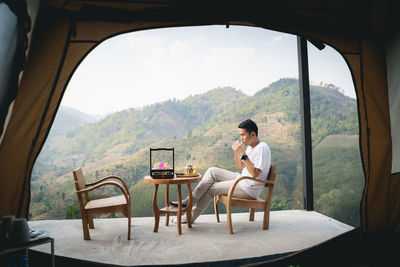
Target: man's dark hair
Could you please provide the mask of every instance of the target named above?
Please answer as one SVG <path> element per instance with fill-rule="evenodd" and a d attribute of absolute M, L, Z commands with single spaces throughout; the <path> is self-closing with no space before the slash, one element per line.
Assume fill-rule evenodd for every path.
<path fill-rule="evenodd" d="M 250 132 L 255 132 L 256 136 L 258 136 L 258 127 L 255 122 L 250 119 L 248 119 L 246 120 L 241 122 L 238 126 L 238 128 L 244 129 L 250 134 L 252 133 Z"/>

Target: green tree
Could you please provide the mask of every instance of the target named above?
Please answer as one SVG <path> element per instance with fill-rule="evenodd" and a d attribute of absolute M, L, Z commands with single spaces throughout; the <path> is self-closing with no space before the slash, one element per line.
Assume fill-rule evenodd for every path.
<path fill-rule="evenodd" d="M 74 219 L 81 218 L 81 213 L 80 209 L 79 204 L 75 204 L 67 207 L 66 212 L 66 219 Z"/>

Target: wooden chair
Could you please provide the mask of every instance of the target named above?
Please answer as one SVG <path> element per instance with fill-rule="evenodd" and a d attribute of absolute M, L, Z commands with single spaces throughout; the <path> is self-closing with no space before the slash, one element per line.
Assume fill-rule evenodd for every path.
<path fill-rule="evenodd" d="M 76 191 L 80 205 L 82 217 L 82 221 L 84 240 L 90 240 L 89 228 L 94 229 L 93 215 L 96 215 L 116 212 L 120 212 L 128 217 L 128 240 L 130 240 L 131 224 L 131 213 L 130 209 L 131 207 L 130 194 L 128 188 L 125 183 L 120 177 L 114 176 L 108 176 L 92 183 L 86 184 L 82 169 L 80 168 L 73 172 L 75 183 Z M 122 194 L 118 196 L 104 198 L 92 200 L 90 200 L 88 192 L 107 185 L 115 186 L 121 190 Z M 83 200 L 83 195 L 85 199 L 85 204 Z"/>
<path fill-rule="evenodd" d="M 228 195 L 218 195 L 214 196 L 214 208 L 217 222 L 220 222 L 219 217 L 218 202 L 222 202 L 226 206 L 227 214 L 228 229 L 230 234 L 234 234 L 233 233 L 231 214 L 231 207 L 242 207 L 249 208 L 249 221 L 254 221 L 254 215 L 255 209 L 263 209 L 264 213 L 262 229 L 265 230 L 269 228 L 269 219 L 271 200 L 272 193 L 275 182 L 276 176 L 276 165 L 271 165 L 269 173 L 267 180 L 261 180 L 247 176 L 243 176 L 236 180 L 229 190 Z M 260 182 L 265 184 L 268 189 L 266 193 L 266 199 L 264 200 L 260 198 L 252 200 L 233 197 L 232 195 L 239 181 L 243 180 L 248 179 Z"/>

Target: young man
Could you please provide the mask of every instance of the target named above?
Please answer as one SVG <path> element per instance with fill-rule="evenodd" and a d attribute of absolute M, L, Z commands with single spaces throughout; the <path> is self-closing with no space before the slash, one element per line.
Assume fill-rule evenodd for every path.
<path fill-rule="evenodd" d="M 234 154 L 235 165 L 237 169 L 242 169 L 242 173 L 234 172 L 215 167 L 209 168 L 204 175 L 202 181 L 197 185 L 192 194 L 193 202 L 191 221 L 194 222 L 197 218 L 208 206 L 213 199 L 215 195 L 227 194 L 234 181 L 242 176 L 249 176 L 264 180 L 267 179 L 271 163 L 271 155 L 270 150 L 267 144 L 259 140 L 258 135 L 258 127 L 252 120 L 248 119 L 239 124 L 239 133 L 241 140 L 240 144 L 237 140 L 232 146 Z M 233 193 L 233 197 L 253 199 L 257 198 L 263 188 L 264 184 L 251 180 L 241 180 L 236 187 Z M 188 197 L 182 201 L 183 206 L 187 205 Z M 186 224 L 186 216 L 182 216 L 181 222 Z M 177 201 L 171 201 L 172 205 L 177 206 Z M 173 222 L 177 223 L 176 217 Z"/>

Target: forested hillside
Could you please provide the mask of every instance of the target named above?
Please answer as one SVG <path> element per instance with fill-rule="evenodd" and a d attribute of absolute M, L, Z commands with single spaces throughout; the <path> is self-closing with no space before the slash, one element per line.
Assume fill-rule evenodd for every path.
<path fill-rule="evenodd" d="M 172 99 L 138 109 L 130 109 L 112 114 L 101 120 L 91 124 L 74 128 L 65 134 L 47 141 L 35 165 L 32 177 L 32 192 L 30 215 L 32 219 L 57 218 L 71 218 L 80 216 L 73 181 L 72 170 L 82 166 L 88 181 L 110 174 L 122 176 L 127 183 L 132 195 L 132 216 L 152 216 L 151 202 L 153 187 L 143 182 L 143 178 L 149 172 L 149 147 L 175 147 L 175 165 L 177 170 L 181 170 L 189 162 L 195 165 L 200 173 L 204 173 L 209 166 L 218 166 L 235 171 L 231 143 L 238 139 L 237 126 L 240 121 L 247 118 L 253 118 L 259 125 L 259 135 L 262 140 L 268 143 L 271 149 L 273 163 L 278 165 L 278 179 L 273 196 L 273 209 L 302 208 L 301 187 L 301 173 L 298 82 L 296 79 L 282 79 L 250 96 L 230 87 L 219 88 L 181 100 Z M 363 181 L 357 142 L 348 142 L 348 138 L 357 140 L 358 128 L 357 112 L 355 100 L 345 96 L 333 85 L 311 86 L 312 116 L 314 159 L 314 186 L 316 207 L 324 213 L 356 225 L 359 199 L 361 195 Z M 98 194 L 115 193 L 102 191 Z M 341 205 L 347 205 L 345 212 Z M 344 181 L 337 181 L 339 176 Z M 172 197 L 177 193 L 172 191 Z M 345 201 L 351 197 L 352 201 Z"/>

